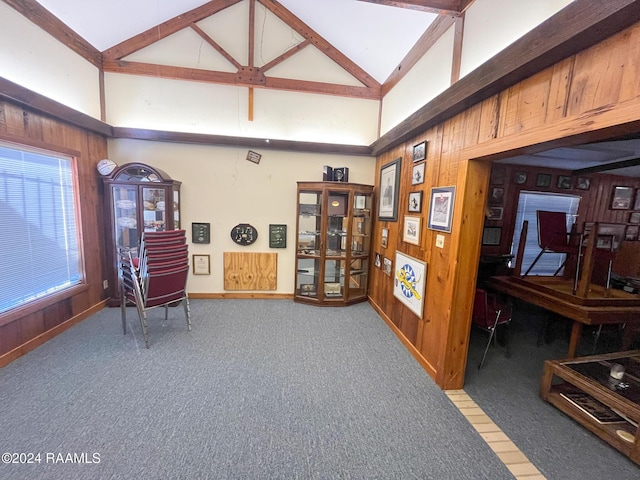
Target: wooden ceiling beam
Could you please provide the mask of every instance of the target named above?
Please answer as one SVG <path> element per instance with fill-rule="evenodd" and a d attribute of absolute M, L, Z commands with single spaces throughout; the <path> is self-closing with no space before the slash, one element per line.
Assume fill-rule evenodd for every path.
<path fill-rule="evenodd" d="M 337 49 L 320 35 L 303 22 L 291 12 L 275 0 L 257 0 L 264 6 L 304 38 L 308 40 L 317 48 L 364 85 L 370 88 L 380 88 L 380 84 L 365 71 Z"/>
<path fill-rule="evenodd" d="M 260 68 L 263 73 L 281 63 L 285 60 L 289 58 L 310 44 L 309 40 L 304 40 L 304 41 L 296 45 L 281 55 L 273 59 L 265 64 Z"/>
<path fill-rule="evenodd" d="M 461 14 L 469 5 L 474 0 L 360 0 L 358 1 L 388 6 L 408 9 L 432 13 L 457 16 Z"/>
<path fill-rule="evenodd" d="M 200 36 L 211 46 L 217 51 L 229 62 L 237 69 L 239 69 L 242 67 L 240 63 L 234 59 L 231 55 L 196 24 L 192 23 L 189 27 L 192 29 Z"/>
<path fill-rule="evenodd" d="M 104 71 L 107 72 L 163 78 L 250 87 L 266 88 L 311 93 L 323 94 L 355 98 L 380 100 L 380 88 L 343 85 L 270 77 L 265 77 L 260 68 L 254 67 L 243 67 L 236 73 L 214 71 L 199 69 L 116 60 L 104 60 Z"/>
<path fill-rule="evenodd" d="M 214 0 L 151 28 L 112 47 L 103 52 L 103 59 L 113 60 L 120 59 L 150 45 L 199 21 L 223 10 L 242 1 L 243 0 Z"/>
<path fill-rule="evenodd" d="M 36 25 L 98 68 L 102 68 L 102 54 L 93 46 L 60 20 L 34 0 L 2 0 L 8 5 L 14 9 Z"/>
<path fill-rule="evenodd" d="M 450 27 L 454 25 L 455 17 L 442 15 L 435 19 L 415 44 L 389 76 L 382 86 L 382 96 L 386 95 L 416 64 L 437 41 Z"/>
<path fill-rule="evenodd" d="M 573 175 L 582 175 L 595 173 L 606 172 L 616 170 L 624 168 L 633 167 L 640 165 L 640 158 L 634 158 L 625 160 L 613 162 L 575 170 L 571 171 Z"/>

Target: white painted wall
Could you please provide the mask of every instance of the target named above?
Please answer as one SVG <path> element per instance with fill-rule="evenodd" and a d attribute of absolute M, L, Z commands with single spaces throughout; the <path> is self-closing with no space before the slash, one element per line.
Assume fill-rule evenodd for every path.
<path fill-rule="evenodd" d="M 248 88 L 117 74 L 105 74 L 106 108 L 106 122 L 114 126 L 224 135 L 344 144 L 369 145 L 376 139 L 378 109 L 379 101 L 263 89 L 254 89 L 254 121 L 248 121 Z"/>
<path fill-rule="evenodd" d="M 450 86 L 453 54 L 454 34 L 454 28 L 451 27 L 383 99 L 381 130 L 381 135 L 386 133 Z"/>
<path fill-rule="evenodd" d="M 527 1 L 505 0 L 477 0 L 466 10 L 460 76 L 463 77 L 503 49 L 569 4 L 574 0 L 543 0 Z"/>
<path fill-rule="evenodd" d="M 192 222 L 207 222 L 211 224 L 211 244 L 190 244 L 190 254 L 211 254 L 211 275 L 190 275 L 187 289 L 191 293 L 224 293 L 223 252 L 237 251 L 278 253 L 277 291 L 272 293 L 294 293 L 296 202 L 297 181 L 322 181 L 322 165 L 349 167 L 349 180 L 354 183 L 373 184 L 375 179 L 375 157 L 312 154 L 252 148 L 263 155 L 258 165 L 246 160 L 247 148 L 224 147 L 180 144 L 121 139 L 111 139 L 108 145 L 110 158 L 120 165 L 132 162 L 140 162 L 160 168 L 177 180 L 182 181 L 181 196 L 181 218 L 190 242 Z M 258 242 L 246 247 L 237 246 L 230 238 L 230 230 L 239 223 L 249 223 L 258 229 Z M 269 249 L 268 224 L 288 224 L 287 249 Z"/>
<path fill-rule="evenodd" d="M 100 119 L 99 73 L 97 68 L 46 33 L 4 2 L 0 2 L 0 76 L 90 116 Z"/>

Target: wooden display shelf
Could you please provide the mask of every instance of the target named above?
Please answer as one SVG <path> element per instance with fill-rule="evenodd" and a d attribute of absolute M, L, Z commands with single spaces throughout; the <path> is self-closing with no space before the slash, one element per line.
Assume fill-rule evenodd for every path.
<path fill-rule="evenodd" d="M 545 362 L 540 389 L 540 397 L 550 403 L 635 462 L 640 464 L 640 406 L 640 350 L 561 360 L 549 360 Z M 587 412 L 588 408 L 580 407 L 563 395 L 569 392 L 582 392 L 603 410 L 620 417 L 613 422 L 609 420 L 599 420 Z M 609 376 L 610 366 L 616 363 L 624 365 L 626 370 L 622 379 L 618 380 Z"/>

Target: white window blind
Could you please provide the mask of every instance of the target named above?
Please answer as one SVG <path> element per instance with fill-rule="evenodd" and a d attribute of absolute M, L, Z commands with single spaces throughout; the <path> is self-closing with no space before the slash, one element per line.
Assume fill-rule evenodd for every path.
<path fill-rule="evenodd" d="M 44 152 L 17 145 L 0 142 L 0 216 L 2 223 L 0 234 L 0 313 L 4 312 L 47 295 L 78 284 L 82 281 L 81 274 L 77 225 L 74 197 L 73 159 L 51 152 Z"/>
<path fill-rule="evenodd" d="M 513 240 L 511 247 L 511 254 L 516 255 L 520 238 L 523 222 L 528 220 L 528 231 L 521 269 L 523 273 L 527 270 L 541 250 L 538 244 L 537 210 L 563 212 L 567 213 L 567 231 L 569 232 L 576 219 L 580 198 L 579 196 L 537 192 L 521 191 L 519 196 Z M 534 267 L 528 275 L 553 275 L 564 261 L 566 254 L 545 253 L 538 261 Z"/>

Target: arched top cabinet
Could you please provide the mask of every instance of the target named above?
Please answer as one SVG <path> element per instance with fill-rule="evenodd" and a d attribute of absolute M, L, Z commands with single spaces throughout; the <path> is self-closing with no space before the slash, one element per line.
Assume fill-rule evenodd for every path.
<path fill-rule="evenodd" d="M 110 283 L 113 298 L 117 297 L 117 248 L 136 250 L 139 246 L 142 232 L 180 229 L 180 190 L 181 182 L 173 179 L 163 170 L 141 163 L 129 163 L 117 167 L 108 175 L 102 177 L 105 188 L 105 209 L 106 217 L 109 221 L 108 231 L 110 248 L 108 256 L 112 271 Z"/>

